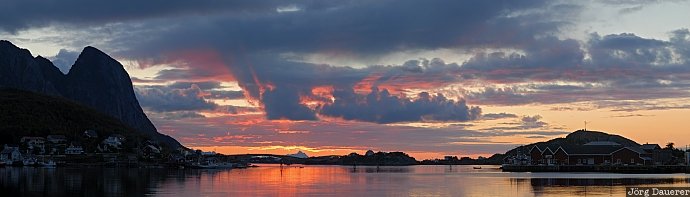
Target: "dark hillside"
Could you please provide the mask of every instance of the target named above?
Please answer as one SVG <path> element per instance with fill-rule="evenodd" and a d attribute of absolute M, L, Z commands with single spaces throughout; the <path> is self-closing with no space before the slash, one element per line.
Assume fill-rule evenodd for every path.
<path fill-rule="evenodd" d="M 64 135 L 68 138 L 75 139 L 79 138 L 85 130 L 89 129 L 96 130 L 99 134 L 99 138 L 104 138 L 111 134 L 119 134 L 123 135 L 128 139 L 135 139 L 130 142 L 139 141 L 146 138 L 138 132 L 122 123 L 118 120 L 93 109 L 76 103 L 63 98 L 45 95 L 26 91 L 5 88 L 0 90 L 0 144 L 19 142 L 20 138 L 24 136 L 44 136 L 54 134 Z"/>
<path fill-rule="evenodd" d="M 554 151 L 559 146 L 563 146 L 582 145 L 590 142 L 597 141 L 608 141 L 615 142 L 624 146 L 632 146 L 636 147 L 641 145 L 636 142 L 618 135 L 613 135 L 598 131 L 592 131 L 578 130 L 574 132 L 569 134 L 564 138 L 557 138 L 544 142 L 539 142 L 526 145 L 518 147 L 507 152 L 506 155 L 515 155 L 518 149 L 522 150 L 523 152 L 536 145 L 542 148 L 548 147 Z"/>

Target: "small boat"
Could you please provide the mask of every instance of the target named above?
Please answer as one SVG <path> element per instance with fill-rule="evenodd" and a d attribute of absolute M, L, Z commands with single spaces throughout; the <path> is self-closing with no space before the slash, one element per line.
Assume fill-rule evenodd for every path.
<path fill-rule="evenodd" d="M 213 160 L 205 160 L 207 161 L 198 162 L 194 164 L 191 166 L 192 168 L 201 169 L 214 169 L 219 167 L 218 163 L 217 165 Z"/>
<path fill-rule="evenodd" d="M 51 160 L 49 160 L 45 161 L 39 162 L 39 165 L 43 167 L 51 168 L 56 167 L 56 163 L 55 162 Z"/>
<path fill-rule="evenodd" d="M 231 169 L 235 167 L 236 165 L 234 163 L 226 162 L 222 162 L 217 164 L 217 168 L 226 169 Z"/>
<path fill-rule="evenodd" d="M 473 169 L 482 169 L 482 167 L 480 166 L 474 166 Z"/>
<path fill-rule="evenodd" d="M 34 158 L 25 158 L 22 162 L 23 166 L 32 166 L 36 165 L 36 159 Z"/>

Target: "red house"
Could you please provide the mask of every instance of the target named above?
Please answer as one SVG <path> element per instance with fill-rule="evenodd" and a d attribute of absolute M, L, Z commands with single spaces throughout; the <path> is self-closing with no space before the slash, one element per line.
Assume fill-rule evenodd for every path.
<path fill-rule="evenodd" d="M 630 147 L 622 146 L 616 143 L 610 142 L 596 142 L 584 145 L 570 146 L 559 146 L 554 150 L 550 147 L 544 147 L 543 151 L 538 145 L 531 148 L 529 154 L 533 165 L 648 165 L 653 163 L 651 158 L 649 157 L 649 153 L 640 147 Z"/>

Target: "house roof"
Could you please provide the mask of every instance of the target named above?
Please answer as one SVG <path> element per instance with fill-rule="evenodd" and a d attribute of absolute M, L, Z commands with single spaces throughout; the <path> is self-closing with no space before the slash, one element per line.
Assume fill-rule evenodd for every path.
<path fill-rule="evenodd" d="M 617 152 L 624 149 L 628 149 L 639 154 L 645 154 L 645 151 L 642 149 L 638 147 L 624 147 L 620 149 L 613 152 Z"/>
<path fill-rule="evenodd" d="M 561 147 L 567 154 L 572 155 L 607 155 L 622 148 L 621 146 L 599 145 L 588 145 L 586 146 L 561 146 Z"/>
<path fill-rule="evenodd" d="M 23 137 L 19 140 L 23 142 L 23 141 L 32 140 L 44 140 L 46 139 L 42 137 L 38 137 L 24 136 L 26 137 Z"/>
<path fill-rule="evenodd" d="M 5 147 L 1 152 L 0 150 L 0 154 L 9 154 L 16 150 L 18 150 L 18 148 L 16 147 Z"/>
<path fill-rule="evenodd" d="M 50 139 L 65 139 L 67 138 L 63 135 L 48 135 L 47 138 Z"/>
<path fill-rule="evenodd" d="M 94 130 L 85 130 L 84 133 L 84 135 L 94 136 L 98 136 L 97 132 Z"/>
<path fill-rule="evenodd" d="M 542 151 L 537 145 L 533 145 L 535 146 L 531 146 L 533 147 L 529 150 L 530 154 L 533 150 L 534 149 L 535 149 L 536 147 L 537 151 L 542 152 Z"/>

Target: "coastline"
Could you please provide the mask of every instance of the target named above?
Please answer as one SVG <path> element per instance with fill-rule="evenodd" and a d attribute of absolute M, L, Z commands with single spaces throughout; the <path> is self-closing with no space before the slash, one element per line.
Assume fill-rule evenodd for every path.
<path fill-rule="evenodd" d="M 501 168 L 503 172 L 599 172 L 604 173 L 647 174 L 662 174 L 683 173 L 687 174 L 690 173 L 690 166 L 676 165 L 650 165 L 646 166 L 632 165 L 564 165 L 502 165 Z"/>

